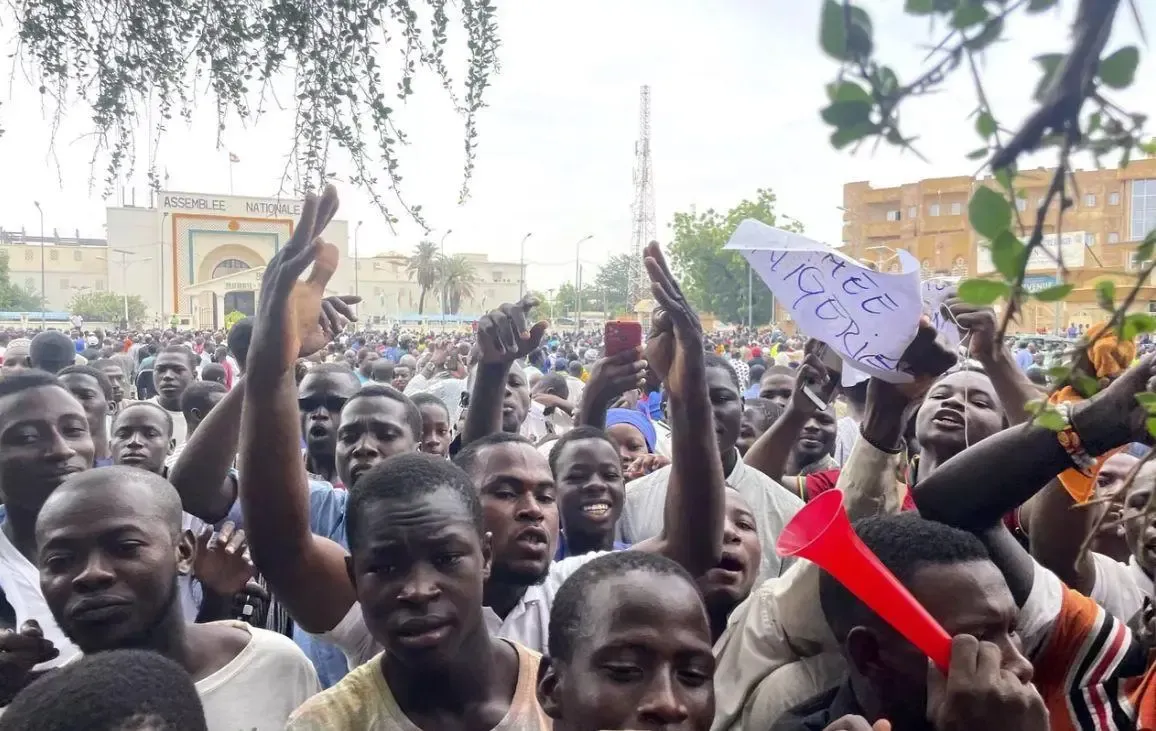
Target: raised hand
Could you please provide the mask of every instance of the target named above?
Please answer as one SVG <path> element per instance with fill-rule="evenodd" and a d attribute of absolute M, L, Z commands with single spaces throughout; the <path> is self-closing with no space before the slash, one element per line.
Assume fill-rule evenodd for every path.
<path fill-rule="evenodd" d="M 636 458 L 625 468 L 625 477 L 627 481 L 633 480 L 651 473 L 671 464 L 671 460 L 662 455 L 651 453 Z"/>
<path fill-rule="evenodd" d="M 36 665 L 53 659 L 59 656 L 59 651 L 50 640 L 45 639 L 37 620 L 29 619 L 22 624 L 19 631 L 5 630 L 0 631 L 0 704 L 6 705 L 32 678 L 32 670 Z"/>
<path fill-rule="evenodd" d="M 250 558 L 244 531 L 237 529 L 233 522 L 226 522 L 217 533 L 211 525 L 205 526 L 197 537 L 193 568 L 193 575 L 215 593 L 222 596 L 231 596 L 245 590 L 247 583 L 255 577 L 255 568 Z"/>
<path fill-rule="evenodd" d="M 623 394 L 633 390 L 643 388 L 647 361 L 641 359 L 641 349 L 630 349 L 599 360 L 593 364 L 588 381 L 583 392 L 584 400 L 596 399 L 598 403 L 608 403 L 618 398 Z M 588 399 L 585 394 L 590 394 Z"/>
<path fill-rule="evenodd" d="M 479 351 L 479 362 L 488 364 L 511 363 L 516 359 L 525 357 L 539 345 L 548 325 L 547 321 L 540 321 L 530 326 L 528 321 L 530 311 L 539 304 L 539 300 L 532 296 L 527 296 L 516 304 L 504 304 L 480 318 L 478 324 L 477 343 Z"/>
<path fill-rule="evenodd" d="M 337 190 L 330 184 L 320 197 L 312 193 L 306 195 L 301 216 L 292 236 L 270 261 L 264 273 L 250 352 L 249 369 L 261 377 L 275 377 L 290 371 L 296 358 L 311 355 L 321 349 L 343 325 L 342 320 L 353 319 L 348 305 L 360 300 L 353 297 L 326 298 L 324 293 L 326 285 L 336 271 L 340 256 L 336 247 L 321 240 L 319 236 L 332 219 L 338 207 Z M 314 268 L 306 281 L 298 280 L 311 263 Z"/>
<path fill-rule="evenodd" d="M 804 347 L 805 357 L 798 369 L 792 394 L 788 408 L 796 413 L 810 415 L 823 410 L 838 382 L 835 376 L 827 370 L 819 354 L 820 348 L 827 347 L 818 341 L 809 340 Z M 807 391 L 819 398 L 823 406 L 813 400 Z"/>
<path fill-rule="evenodd" d="M 695 379 L 701 379 L 704 372 L 703 329 L 697 315 L 686 299 L 670 270 L 657 242 L 651 242 L 646 248 L 644 254 L 647 271 L 651 281 L 651 292 L 658 304 L 644 351 L 645 358 L 672 394 L 683 394 Z"/>
<path fill-rule="evenodd" d="M 900 391 L 910 398 L 922 398 L 935 380 L 946 371 L 958 362 L 958 357 L 934 327 L 927 316 L 920 318 L 915 338 L 904 352 L 899 365 L 903 371 L 913 376 L 913 382 L 898 385 Z M 975 320 L 965 316 L 965 321 L 975 324 L 982 329 L 983 313 L 975 312 Z"/>
<path fill-rule="evenodd" d="M 950 664 L 946 678 L 929 662 L 927 690 L 927 716 L 937 731 L 972 731 L 976 729 L 1015 729 L 1019 731 L 1048 731 L 1049 716 L 1042 697 L 1028 679 L 1027 683 L 1002 667 L 1002 652 L 995 644 L 981 641 L 970 635 L 958 635 L 953 638 Z"/>
<path fill-rule="evenodd" d="M 998 323 L 993 307 L 970 304 L 958 298 L 955 293 L 951 293 L 943 302 L 942 307 L 948 315 L 950 320 L 954 322 L 960 327 L 962 335 L 968 335 L 968 351 L 970 356 L 987 363 L 996 356 L 1002 346 L 994 341 Z"/>

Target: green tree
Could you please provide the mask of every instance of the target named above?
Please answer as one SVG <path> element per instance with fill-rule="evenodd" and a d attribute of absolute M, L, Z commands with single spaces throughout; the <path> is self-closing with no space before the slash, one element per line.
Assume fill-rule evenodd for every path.
<path fill-rule="evenodd" d="M 606 264 L 601 267 L 594 279 L 593 286 L 584 290 L 584 298 L 588 300 L 584 309 L 605 310 L 608 315 L 621 314 L 629 309 L 629 272 L 633 262 L 631 253 L 614 255 L 609 258 Z M 587 295 L 593 296 L 594 307 L 590 307 L 591 302 Z"/>
<path fill-rule="evenodd" d="M 554 302 L 554 314 L 555 318 L 569 317 L 573 315 L 575 309 L 577 294 L 575 286 L 570 282 L 565 282 L 559 286 L 555 293 Z"/>
<path fill-rule="evenodd" d="M 12 283 L 10 278 L 9 259 L 7 252 L 0 252 L 0 310 L 11 312 L 28 312 L 40 310 L 42 299 L 35 291 L 23 287 L 17 284 Z"/>
<path fill-rule="evenodd" d="M 741 253 L 722 250 L 741 221 L 748 218 L 791 231 L 802 232 L 801 223 L 775 212 L 776 197 L 770 189 L 759 189 L 754 200 L 744 200 L 724 214 L 709 208 L 706 212 L 676 213 L 671 226 L 673 237 L 668 249 L 673 263 L 680 272 L 682 288 L 694 306 L 704 312 L 708 312 L 728 323 L 738 324 L 747 322 L 748 280 L 751 284 L 751 320 L 755 326 L 768 323 L 772 316 L 773 299 L 768 288 L 757 275 L 748 278 L 748 266 Z"/>
<path fill-rule="evenodd" d="M 302 4 L 280 0 L 153 0 L 117 3 L 76 3 L 71 0 L 18 0 L 0 5 L 0 27 L 17 37 L 17 62 L 27 71 L 54 115 L 53 130 L 68 111 L 92 119 L 93 169 L 102 168 L 109 193 L 145 150 L 154 150 L 176 115 L 189 120 L 196 113 L 212 115 L 222 134 L 229 125 L 253 124 L 266 106 L 280 103 L 272 91 L 287 79 L 293 83 L 294 136 L 288 140 L 288 174 L 298 189 L 307 189 L 331 174 L 332 151 L 341 150 L 354 168 L 348 183 L 365 188 L 388 220 L 394 205 L 417 217 L 421 213 L 401 199 L 398 152 L 408 138 L 393 108 L 412 96 L 419 71 L 428 71 L 463 118 L 465 171 L 461 197 L 466 197 L 477 144 L 476 118 L 497 63 L 498 39 L 494 5 L 488 0 L 447 3 L 442 0 L 358 0 Z M 449 38 L 461 38 L 465 66 L 451 74 L 445 58 L 458 56 Z M 153 119 L 147 139 L 139 139 L 136 132 Z M 149 180 L 159 188 L 157 170 L 148 168 Z M 397 59 L 397 65 L 386 69 L 380 59 Z"/>
<path fill-rule="evenodd" d="M 423 314 L 426 295 L 439 281 L 438 247 L 431 241 L 421 241 L 415 248 L 414 252 L 409 258 L 406 268 L 409 279 L 417 281 L 420 290 L 418 315 Z"/>
<path fill-rule="evenodd" d="M 458 314 L 464 300 L 472 299 L 474 295 L 474 286 L 480 282 L 473 265 L 464 255 L 459 254 L 442 258 L 439 264 L 439 270 L 441 285 L 448 300 L 448 310 L 450 314 Z"/>
<path fill-rule="evenodd" d="M 117 323 L 125 316 L 125 299 L 122 295 L 111 292 L 84 291 L 76 293 L 68 305 L 68 311 L 72 314 L 81 316 L 84 320 Z M 127 298 L 129 325 L 146 321 L 147 309 L 139 295 L 132 295 Z"/>

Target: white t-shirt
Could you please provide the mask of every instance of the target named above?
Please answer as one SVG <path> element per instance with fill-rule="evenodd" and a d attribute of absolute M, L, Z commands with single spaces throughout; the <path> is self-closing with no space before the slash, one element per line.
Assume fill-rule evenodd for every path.
<path fill-rule="evenodd" d="M 544 581 L 528 588 L 504 620 L 488 607 L 483 607 L 484 618 L 491 634 L 514 642 L 542 654 L 547 651 L 549 618 L 554 597 L 564 581 L 582 566 L 607 552 L 603 551 L 580 555 L 553 562 Z M 359 603 L 355 603 L 338 625 L 320 637 L 338 647 L 345 653 L 351 669 L 364 664 L 381 652 L 382 648 L 371 635 L 364 621 Z"/>
<path fill-rule="evenodd" d="M 1134 558 L 1130 558 L 1127 564 L 1116 561 L 1108 556 L 1094 552 L 1091 554 L 1095 568 L 1095 582 L 1089 597 L 1094 600 L 1110 614 L 1126 624 L 1142 609 L 1144 598 L 1153 596 L 1153 580 L 1139 567 Z"/>
<path fill-rule="evenodd" d="M 171 411 L 166 409 L 173 421 L 173 438 L 178 446 L 183 445 L 187 440 L 187 435 L 188 431 L 186 418 L 181 410 Z M 160 406 L 159 396 L 155 396 L 147 400 Z"/>
<path fill-rule="evenodd" d="M 43 670 L 61 665 L 79 654 L 79 648 L 68 639 L 56 622 L 41 591 L 38 568 L 26 559 L 11 542 L 4 532 L 0 530 L 0 587 L 6 599 L 15 611 L 17 629 L 29 618 L 38 622 L 46 639 L 52 642 L 60 654 L 57 658 L 39 665 L 34 669 Z"/>
<path fill-rule="evenodd" d="M 291 639 L 277 633 L 252 627 L 242 622 L 228 621 L 222 623 L 248 632 L 251 640 L 235 658 L 219 670 L 195 684 L 204 708 L 208 730 L 213 731 L 282 731 L 290 714 L 321 689 L 315 669 L 303 652 Z"/>

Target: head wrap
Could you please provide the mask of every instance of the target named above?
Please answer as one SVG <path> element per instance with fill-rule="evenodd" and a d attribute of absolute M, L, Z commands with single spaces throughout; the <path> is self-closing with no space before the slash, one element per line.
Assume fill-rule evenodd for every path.
<path fill-rule="evenodd" d="M 657 440 L 657 434 L 654 426 L 648 417 L 635 409 L 617 408 L 608 409 L 606 420 L 607 429 L 616 424 L 627 424 L 635 427 L 642 435 L 647 445 L 648 452 L 654 453 Z"/>

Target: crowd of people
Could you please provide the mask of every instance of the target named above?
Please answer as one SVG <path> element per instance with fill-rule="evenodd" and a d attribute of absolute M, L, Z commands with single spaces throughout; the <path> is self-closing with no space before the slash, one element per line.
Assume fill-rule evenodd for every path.
<path fill-rule="evenodd" d="M 943 304 L 966 337 L 954 350 L 924 320 L 904 356 L 906 383 L 869 379 L 849 386 L 816 343 L 773 330 L 706 333 L 655 243 L 643 255 L 657 309 L 643 343 L 608 353 L 601 331 L 559 333 L 532 318 L 533 300 L 502 305 L 462 334 L 354 330 L 357 298 L 324 295 L 339 258 L 318 236 L 338 208 L 333 189 L 307 199 L 295 233 L 265 270 L 256 313 L 225 332 L 10 332 L 0 368 L 0 729 L 312 730 L 397 729 L 795 731 L 1156 729 L 1156 690 L 1150 680 L 1156 533 L 1146 405 L 1156 384 L 1156 361 L 1107 332 L 1088 333 L 1080 361 L 1100 387 L 1093 396 L 1035 382 L 1008 343 L 997 341 L 995 313 L 952 297 Z M 951 637 L 950 662 L 939 667 L 837 580 L 810 561 L 778 554 L 775 541 L 807 502 L 836 490 L 860 540 Z M 1031 404 L 1047 396 L 1062 426 L 1034 424 Z"/>

